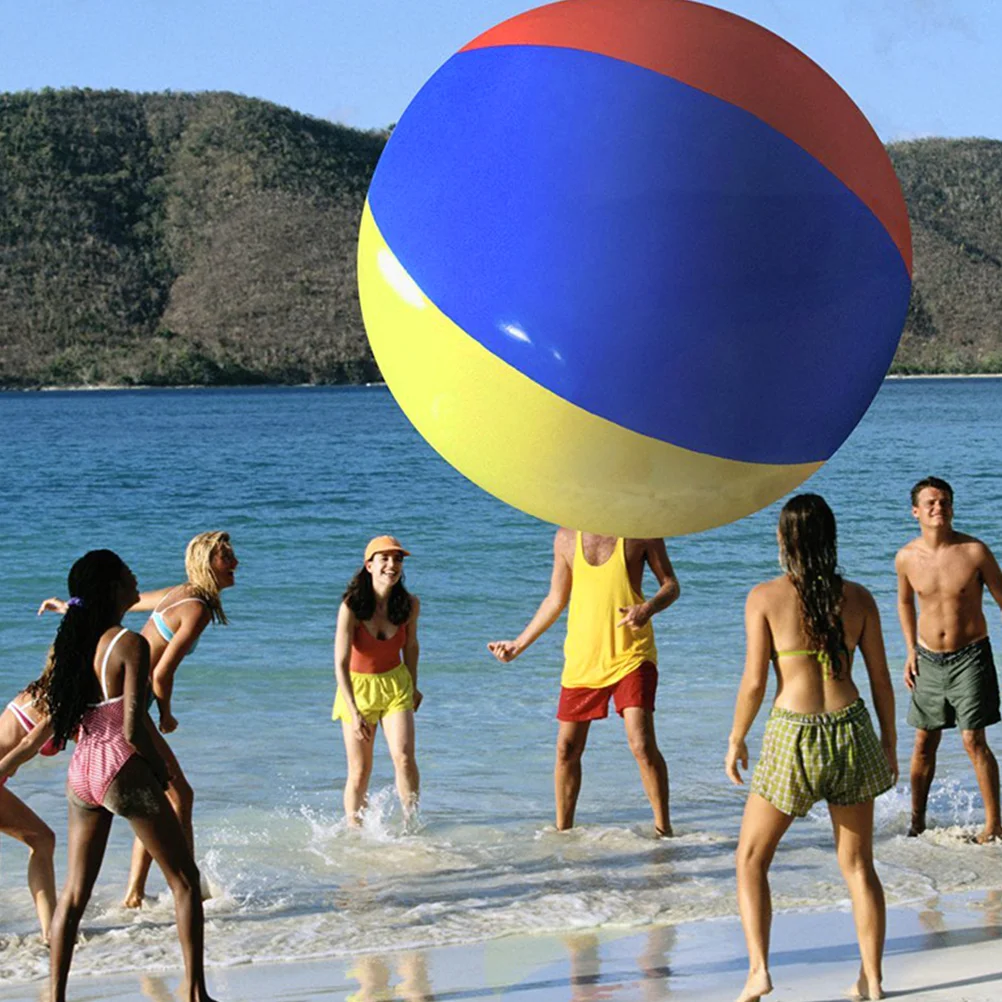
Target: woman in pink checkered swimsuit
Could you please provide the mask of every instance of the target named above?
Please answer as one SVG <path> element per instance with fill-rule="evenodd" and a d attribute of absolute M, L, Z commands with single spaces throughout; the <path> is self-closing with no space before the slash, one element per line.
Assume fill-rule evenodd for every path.
<path fill-rule="evenodd" d="M 153 726 L 146 709 L 150 651 L 145 637 L 121 627 L 120 618 L 138 599 L 136 579 L 127 566 L 111 550 L 91 551 L 74 564 L 69 576 L 70 599 L 52 647 L 44 694 L 54 740 L 60 745 L 75 734 L 77 743 L 69 768 L 67 788 L 69 811 L 68 877 L 54 914 L 50 931 L 52 1002 L 63 1002 L 78 927 L 99 872 L 113 816 L 124 816 L 163 871 L 174 897 L 178 931 L 186 969 L 184 996 L 189 1002 L 210 1002 L 205 983 L 203 956 L 203 919 L 199 874 L 183 830 L 164 792 L 170 776 L 153 739 Z"/>

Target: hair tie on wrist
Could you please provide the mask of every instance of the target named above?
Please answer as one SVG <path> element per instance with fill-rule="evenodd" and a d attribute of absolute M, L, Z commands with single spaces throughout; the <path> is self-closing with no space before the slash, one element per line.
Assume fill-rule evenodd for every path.
<path fill-rule="evenodd" d="M 84 608 L 84 602 L 82 598 L 78 597 L 71 597 L 67 603 L 67 607 L 75 607 Z"/>

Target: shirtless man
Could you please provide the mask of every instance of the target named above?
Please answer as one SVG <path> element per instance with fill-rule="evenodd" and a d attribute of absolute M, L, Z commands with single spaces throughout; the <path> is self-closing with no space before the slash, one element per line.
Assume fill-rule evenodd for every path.
<path fill-rule="evenodd" d="M 653 718 L 657 682 L 656 651 L 650 618 L 673 603 L 681 591 L 662 539 L 627 539 L 583 533 L 561 527 L 555 535 L 553 566 L 549 592 L 522 633 L 514 641 L 493 641 L 487 647 L 502 664 L 513 660 L 553 625 L 569 602 L 565 658 L 557 717 L 559 722 L 555 769 L 556 827 L 560 830 L 572 828 L 581 782 L 581 762 L 591 721 L 607 717 L 610 697 L 623 720 L 629 745 L 639 765 L 642 782 L 653 811 L 657 835 L 670 836 L 668 769 L 656 741 Z M 645 565 L 651 568 L 661 587 L 650 600 L 644 600 L 641 591 Z"/>
<path fill-rule="evenodd" d="M 922 534 L 899 550 L 895 562 L 898 579 L 898 612 L 907 649 L 904 682 L 913 694 L 907 722 L 917 729 L 911 765 L 912 812 L 909 836 L 919 836 L 926 828 L 926 806 L 935 771 L 936 754 L 944 728 L 960 727 L 965 748 L 973 765 L 985 807 L 985 828 L 976 840 L 983 843 L 1002 837 L 998 764 L 986 741 L 985 729 L 1000 720 L 999 687 L 981 601 L 985 586 L 1002 609 L 1002 572 L 990 549 L 980 540 L 952 529 L 953 491 L 948 483 L 933 476 L 917 482 L 911 493 L 912 510 Z M 918 619 L 914 602 L 917 595 L 919 608 Z"/>

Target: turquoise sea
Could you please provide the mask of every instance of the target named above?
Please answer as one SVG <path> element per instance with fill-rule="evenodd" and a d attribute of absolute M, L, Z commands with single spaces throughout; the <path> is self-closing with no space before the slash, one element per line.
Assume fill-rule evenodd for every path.
<path fill-rule="evenodd" d="M 552 528 L 491 499 L 444 463 L 411 428 L 384 387 L 0 394 L 0 696 L 6 701 L 37 674 L 57 623 L 34 613 L 42 597 L 64 593 L 67 568 L 87 548 L 117 549 L 149 589 L 183 579 L 183 545 L 198 530 L 226 528 L 241 560 L 236 587 L 224 595 L 231 626 L 211 628 L 177 676 L 173 746 L 195 788 L 197 856 L 212 889 L 207 942 L 209 965 L 300 959 L 477 940 L 535 931 L 666 924 L 735 913 L 733 855 L 744 795 L 723 776 L 722 763 L 743 656 L 742 603 L 750 585 L 777 572 L 774 531 L 779 504 L 728 527 L 668 542 L 683 589 L 678 604 L 655 620 L 662 672 L 656 725 L 671 771 L 675 840 L 657 843 L 636 770 L 615 717 L 592 728 L 575 832 L 553 832 L 551 774 L 563 623 L 514 664 L 501 667 L 486 653 L 486 641 L 516 635 L 549 585 Z M 850 441 L 807 486 L 826 495 L 839 518 L 842 565 L 878 596 L 899 700 L 900 757 L 905 775 L 910 747 L 894 599 L 893 554 L 914 532 L 908 499 L 910 484 L 930 472 L 947 477 L 957 490 L 957 524 L 1002 552 L 1001 381 L 975 379 L 888 381 Z M 339 731 L 331 724 L 333 626 L 339 598 L 369 536 L 394 532 L 413 553 L 406 566 L 408 585 L 423 598 L 418 756 L 423 778 L 422 821 L 417 831 L 403 832 L 385 748 L 378 748 L 372 810 L 363 832 L 346 831 L 339 807 L 345 760 Z M 960 836 L 981 820 L 973 776 L 956 735 L 945 737 L 930 812 L 939 830 L 907 841 L 908 778 L 878 802 L 878 862 L 891 902 L 926 901 L 943 892 L 997 887 L 1002 849 L 966 846 Z M 151 904 L 138 915 L 120 909 L 131 836 L 118 821 L 84 928 L 73 972 L 179 967 L 170 898 L 157 874 Z M 791 830 L 772 869 L 776 908 L 803 909 L 845 905 L 825 813 L 821 809 Z M 25 849 L 5 837 L 0 846 L 0 980 L 17 983 L 48 971 L 24 881 Z M 57 872 L 64 873 L 65 755 L 26 765 L 10 786 L 53 825 L 60 839 Z M 753 754 L 762 733 L 764 711 L 752 735 Z"/>

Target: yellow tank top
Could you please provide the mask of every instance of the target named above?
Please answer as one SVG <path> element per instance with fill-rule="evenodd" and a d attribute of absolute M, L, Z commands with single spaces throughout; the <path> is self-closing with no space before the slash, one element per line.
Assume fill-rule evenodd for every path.
<path fill-rule="evenodd" d="M 565 662 L 561 683 L 564 687 L 602 688 L 614 684 L 646 661 L 656 662 L 657 656 L 652 625 L 648 622 L 641 630 L 615 626 L 622 617 L 619 609 L 641 603 L 644 598 L 633 590 L 627 570 L 623 538 L 618 539 L 611 557 L 600 566 L 589 565 L 583 553 L 581 532 L 576 534 L 571 596 L 569 606 L 567 632 L 564 649 Z"/>

